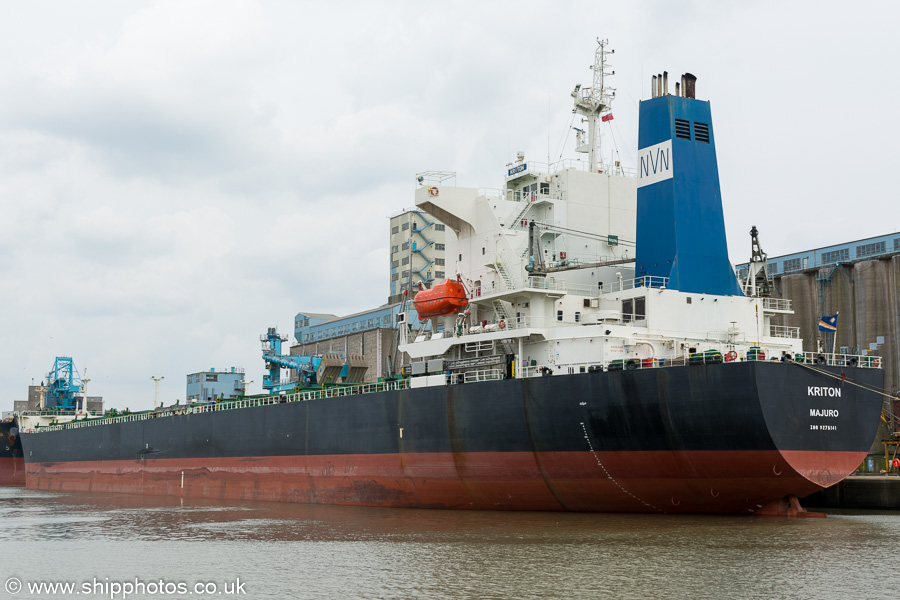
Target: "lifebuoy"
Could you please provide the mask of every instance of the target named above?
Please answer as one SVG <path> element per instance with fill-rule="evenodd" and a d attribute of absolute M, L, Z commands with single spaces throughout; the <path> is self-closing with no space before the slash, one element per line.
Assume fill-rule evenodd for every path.
<path fill-rule="evenodd" d="M 892 464 L 891 466 L 895 468 L 900 468 L 900 458 L 895 458 L 892 460 Z"/>
<path fill-rule="evenodd" d="M 429 194 L 432 196 L 437 196 L 439 193 L 439 188 L 435 186 L 433 186 L 429 188 Z"/>
<path fill-rule="evenodd" d="M 730 351 L 726 354 L 725 358 L 726 362 L 732 362 L 736 360 L 737 358 L 737 353 L 734 351 Z"/>
<path fill-rule="evenodd" d="M 502 318 L 499 322 L 499 327 L 500 329 L 504 329 L 506 326 L 505 320 L 502 320 Z"/>
<path fill-rule="evenodd" d="M 876 358 L 875 358 L 872 363 L 873 367 L 875 368 L 879 368 L 880 366 L 880 359 Z"/>

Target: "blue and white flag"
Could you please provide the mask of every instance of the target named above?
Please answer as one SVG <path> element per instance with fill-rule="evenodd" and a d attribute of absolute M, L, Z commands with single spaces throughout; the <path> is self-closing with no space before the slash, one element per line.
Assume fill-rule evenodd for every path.
<path fill-rule="evenodd" d="M 818 331 L 831 331 L 833 332 L 837 330 L 837 326 L 838 314 L 830 316 L 822 316 L 818 324 Z"/>

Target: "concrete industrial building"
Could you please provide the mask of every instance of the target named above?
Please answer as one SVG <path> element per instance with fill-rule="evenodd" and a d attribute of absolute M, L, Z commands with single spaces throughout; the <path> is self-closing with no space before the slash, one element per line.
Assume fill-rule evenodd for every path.
<path fill-rule="evenodd" d="M 833 347 L 838 353 L 859 354 L 869 353 L 883 358 L 885 392 L 894 396 L 895 400 L 886 403 L 885 409 L 891 417 L 889 427 L 894 432 L 900 432 L 900 401 L 896 400 L 900 387 L 900 232 L 766 259 L 767 269 L 774 282 L 774 296 L 791 300 L 795 314 L 779 316 L 779 325 L 799 328 L 799 335 L 804 341 L 804 351 L 816 352 L 820 348 L 829 353 Z M 821 316 L 839 314 L 836 334 L 820 332 L 817 325 Z M 749 264 L 736 265 L 737 274 L 743 280 L 747 275 Z"/>
<path fill-rule="evenodd" d="M 397 318 L 402 309 L 402 303 L 394 303 L 351 315 L 324 320 L 313 319 L 310 313 L 299 313 L 295 320 L 295 338 L 298 343 L 290 348 L 290 355 L 317 356 L 327 353 L 336 353 L 344 357 L 354 354 L 360 354 L 366 359 L 367 369 L 364 381 L 373 382 L 387 373 L 387 361 L 392 360 L 397 344 Z M 398 369 L 406 362 L 403 356 L 398 356 L 395 365 Z M 415 312 L 410 302 L 406 308 L 410 313 L 410 319 L 415 319 Z"/>
<path fill-rule="evenodd" d="M 197 402 L 206 402 L 221 398 L 230 398 L 244 395 L 246 384 L 244 380 L 244 368 L 231 367 L 225 370 L 217 370 L 213 367 L 207 371 L 187 374 L 186 397 L 188 403 Z"/>

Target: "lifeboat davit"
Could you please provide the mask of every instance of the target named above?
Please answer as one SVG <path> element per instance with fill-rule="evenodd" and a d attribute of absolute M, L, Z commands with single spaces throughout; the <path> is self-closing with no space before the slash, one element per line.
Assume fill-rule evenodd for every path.
<path fill-rule="evenodd" d="M 436 284 L 433 288 L 419 291 L 414 298 L 413 303 L 418 315 L 419 320 L 451 314 L 468 305 L 468 300 L 465 288 L 458 280 L 448 279 Z"/>

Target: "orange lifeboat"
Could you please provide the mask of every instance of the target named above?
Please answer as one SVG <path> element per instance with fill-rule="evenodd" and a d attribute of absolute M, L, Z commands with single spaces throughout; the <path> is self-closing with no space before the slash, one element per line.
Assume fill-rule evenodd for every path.
<path fill-rule="evenodd" d="M 427 318 L 451 314 L 468 305 L 468 300 L 465 288 L 461 281 L 447 279 L 430 289 L 419 291 L 412 302 L 418 314 L 419 321 Z"/>

